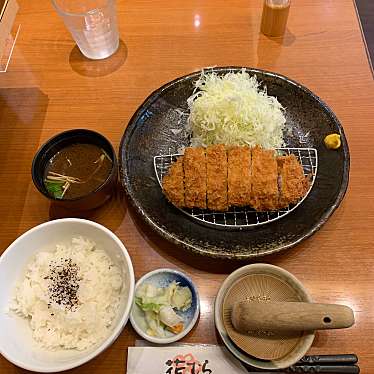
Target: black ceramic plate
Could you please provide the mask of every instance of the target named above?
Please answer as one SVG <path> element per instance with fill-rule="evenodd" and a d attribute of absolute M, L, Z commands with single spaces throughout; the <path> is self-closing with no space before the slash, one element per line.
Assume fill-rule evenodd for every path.
<path fill-rule="evenodd" d="M 155 176 L 152 158 L 157 155 L 176 153 L 181 144 L 188 145 L 188 139 L 184 128 L 187 116 L 180 114 L 187 111 L 187 99 L 191 94 L 200 72 L 193 73 L 170 82 L 152 93 L 139 108 L 130 121 L 121 142 L 119 158 L 122 184 L 130 201 L 144 220 L 163 237 L 193 252 L 212 257 L 235 259 L 245 259 L 269 254 L 292 247 L 313 234 L 324 224 L 341 202 L 347 188 L 349 176 L 349 151 L 342 127 L 335 115 L 324 102 L 305 87 L 281 75 L 256 69 L 246 68 L 247 72 L 257 77 L 267 89 L 269 95 L 276 96 L 285 109 L 287 125 L 292 130 L 285 133 L 286 147 L 309 147 L 316 148 L 318 152 L 318 173 L 313 189 L 303 203 L 294 211 L 278 221 L 250 229 L 234 231 L 226 231 L 204 226 L 182 213 L 166 200 Z M 323 140 L 329 133 L 337 133 L 341 134 L 342 146 L 337 150 L 328 150 L 324 145 Z M 239 67 L 224 67 L 211 69 L 219 74 L 224 74 L 230 71 L 240 71 Z"/>

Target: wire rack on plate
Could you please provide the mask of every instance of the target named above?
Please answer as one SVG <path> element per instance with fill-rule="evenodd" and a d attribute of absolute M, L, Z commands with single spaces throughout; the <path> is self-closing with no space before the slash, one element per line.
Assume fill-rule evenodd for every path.
<path fill-rule="evenodd" d="M 217 228 L 230 229 L 242 229 L 261 225 L 275 221 L 287 215 L 298 207 L 308 195 L 312 188 L 317 174 L 318 162 L 317 150 L 313 148 L 278 148 L 276 152 L 280 155 L 288 155 L 293 154 L 297 157 L 303 168 L 304 174 L 310 176 L 310 188 L 305 196 L 296 204 L 291 205 L 286 208 L 280 210 L 259 212 L 250 207 L 231 207 L 227 212 L 219 212 L 206 209 L 197 209 L 177 208 L 182 212 L 203 224 Z M 154 157 L 154 168 L 159 183 L 162 189 L 162 178 L 166 175 L 171 164 L 176 161 L 181 154 L 169 154 Z"/>

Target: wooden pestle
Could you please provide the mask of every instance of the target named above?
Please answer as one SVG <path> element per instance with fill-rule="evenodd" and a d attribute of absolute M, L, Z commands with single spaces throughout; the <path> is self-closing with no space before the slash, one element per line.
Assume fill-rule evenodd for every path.
<path fill-rule="evenodd" d="M 322 304 L 302 302 L 267 302 L 263 303 L 250 301 L 242 301 L 234 304 L 231 316 L 232 323 L 235 329 L 240 332 L 245 333 L 258 330 L 277 331 L 308 331 L 326 329 L 335 329 L 351 327 L 354 323 L 354 315 L 352 309 L 344 305 L 328 304 Z"/>

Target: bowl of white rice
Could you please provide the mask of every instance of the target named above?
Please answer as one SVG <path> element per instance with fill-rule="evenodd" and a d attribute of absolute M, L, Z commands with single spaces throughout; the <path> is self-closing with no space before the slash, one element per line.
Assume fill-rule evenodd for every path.
<path fill-rule="evenodd" d="M 112 344 L 122 331 L 128 320 L 134 293 L 134 272 L 130 257 L 125 247 L 118 237 L 102 225 L 84 219 L 66 218 L 41 224 L 26 232 L 11 244 L 0 257 L 0 282 L 1 286 L 0 301 L 0 353 L 11 362 L 24 369 L 39 372 L 58 372 L 76 367 L 92 359 Z"/>

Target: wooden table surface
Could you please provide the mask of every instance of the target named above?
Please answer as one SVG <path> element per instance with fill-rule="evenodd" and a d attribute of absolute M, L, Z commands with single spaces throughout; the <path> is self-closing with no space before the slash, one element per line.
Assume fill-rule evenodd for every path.
<path fill-rule="evenodd" d="M 374 373 L 374 151 L 372 144 L 374 135 L 373 81 L 352 0 L 299 0 L 292 3 L 287 31 L 284 38 L 271 39 L 259 34 L 262 0 L 173 0 L 118 0 L 118 16 L 122 42 L 118 54 L 105 61 L 89 61 L 83 58 L 49 2 L 20 0 L 20 10 L 16 20 L 22 26 L 8 72 L 0 76 L 0 252 L 27 229 L 58 216 L 33 186 L 30 173 L 32 157 L 40 145 L 50 137 L 63 130 L 80 127 L 96 130 L 108 137 L 117 149 L 128 120 L 146 96 L 161 85 L 177 77 L 208 66 L 232 65 L 258 67 L 284 74 L 305 85 L 327 102 L 343 124 L 351 150 L 351 171 L 349 189 L 341 206 L 317 234 L 292 250 L 258 260 L 282 266 L 298 277 L 309 290 L 315 301 L 346 304 L 355 310 L 356 325 L 348 330 L 318 332 L 310 354 L 358 353 L 362 373 Z M 191 255 L 161 239 L 140 222 L 120 193 L 112 202 L 86 217 L 103 224 L 115 232 L 127 247 L 134 265 L 136 278 L 149 271 L 161 267 L 179 268 L 189 274 L 198 286 L 201 297 L 201 315 L 197 326 L 183 341 L 193 343 L 218 343 L 213 316 L 214 297 L 227 274 L 244 264 L 214 261 Z M 70 373 L 125 373 L 127 347 L 133 345 L 137 337 L 129 323 L 115 343 L 100 356 Z M 0 357 L 0 374 L 25 372 Z"/>

